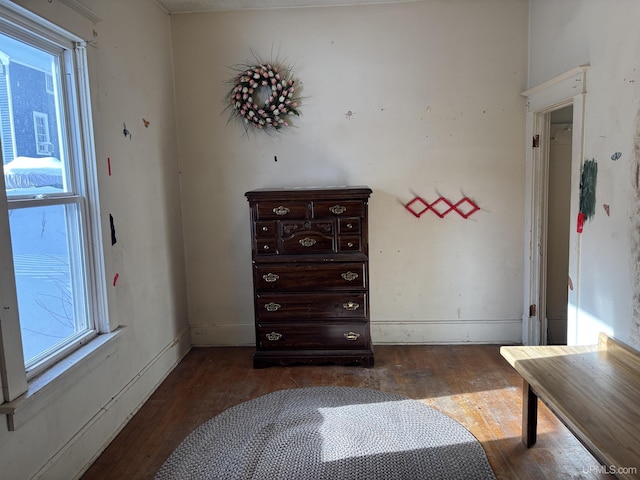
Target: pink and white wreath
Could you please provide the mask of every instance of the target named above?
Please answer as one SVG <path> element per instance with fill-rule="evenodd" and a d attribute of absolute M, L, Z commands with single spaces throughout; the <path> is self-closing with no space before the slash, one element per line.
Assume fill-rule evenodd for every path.
<path fill-rule="evenodd" d="M 298 107 L 300 101 L 296 94 L 294 83 L 289 70 L 268 64 L 260 64 L 243 68 L 232 80 L 232 89 L 228 95 L 229 107 L 231 107 L 231 118 L 237 118 L 242 120 L 246 129 L 250 126 L 268 131 L 279 130 L 290 125 L 289 115 L 299 116 Z"/>

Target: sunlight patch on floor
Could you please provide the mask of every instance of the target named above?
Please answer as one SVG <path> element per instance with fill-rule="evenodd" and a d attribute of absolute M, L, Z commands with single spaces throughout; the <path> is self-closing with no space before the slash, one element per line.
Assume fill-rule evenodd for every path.
<path fill-rule="evenodd" d="M 318 428 L 323 438 L 322 460 L 328 462 L 358 456 L 365 456 L 403 452 L 414 450 L 438 448 L 451 445 L 444 436 L 434 442 L 433 436 L 420 438 L 408 434 L 406 416 L 398 417 L 397 410 L 407 408 L 403 405 L 413 400 L 376 403 L 376 418 L 371 418 L 371 411 L 359 404 L 327 408 L 318 408 L 319 412 L 322 416 L 322 425 Z M 416 420 L 421 421 L 419 415 Z"/>

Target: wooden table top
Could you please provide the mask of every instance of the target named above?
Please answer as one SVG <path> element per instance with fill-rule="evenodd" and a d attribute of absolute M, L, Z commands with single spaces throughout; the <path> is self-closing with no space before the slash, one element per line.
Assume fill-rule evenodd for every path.
<path fill-rule="evenodd" d="M 635 469 L 635 473 L 627 478 L 639 478 L 640 470 L 640 358 L 637 352 L 630 351 L 607 338 L 601 338 L 600 345 L 584 346 L 509 346 L 501 348 L 501 354 L 529 384 L 538 397 L 548 406 L 604 465 L 614 470 Z"/>

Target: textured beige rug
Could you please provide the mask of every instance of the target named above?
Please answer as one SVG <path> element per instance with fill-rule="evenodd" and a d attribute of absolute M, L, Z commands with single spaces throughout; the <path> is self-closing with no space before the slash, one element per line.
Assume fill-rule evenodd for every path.
<path fill-rule="evenodd" d="M 289 480 L 294 479 L 361 480 L 495 479 L 482 446 L 468 430 L 447 416 L 420 402 L 398 395 L 367 389 L 343 387 L 314 387 L 278 391 L 237 405 L 206 422 L 191 433 L 168 458 L 157 474 L 156 480 L 217 479 Z"/>

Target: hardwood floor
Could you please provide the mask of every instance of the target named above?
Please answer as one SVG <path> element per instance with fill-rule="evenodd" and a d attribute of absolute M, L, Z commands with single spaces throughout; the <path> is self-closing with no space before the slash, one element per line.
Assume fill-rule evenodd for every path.
<path fill-rule="evenodd" d="M 369 388 L 398 393 L 422 401 L 455 419 L 471 431 L 482 444 L 492 467 L 498 479 L 613 479 L 544 405 L 540 404 L 537 445 L 527 450 L 520 440 L 521 414 L 521 378 L 500 355 L 498 345 L 456 345 L 452 346 L 375 346 L 375 367 L 320 366 L 271 367 L 257 370 L 252 368 L 252 347 L 195 348 L 188 354 L 83 476 L 83 480 L 152 479 L 166 458 L 194 428 L 228 408 L 244 401 L 281 389 L 331 385 Z"/>

